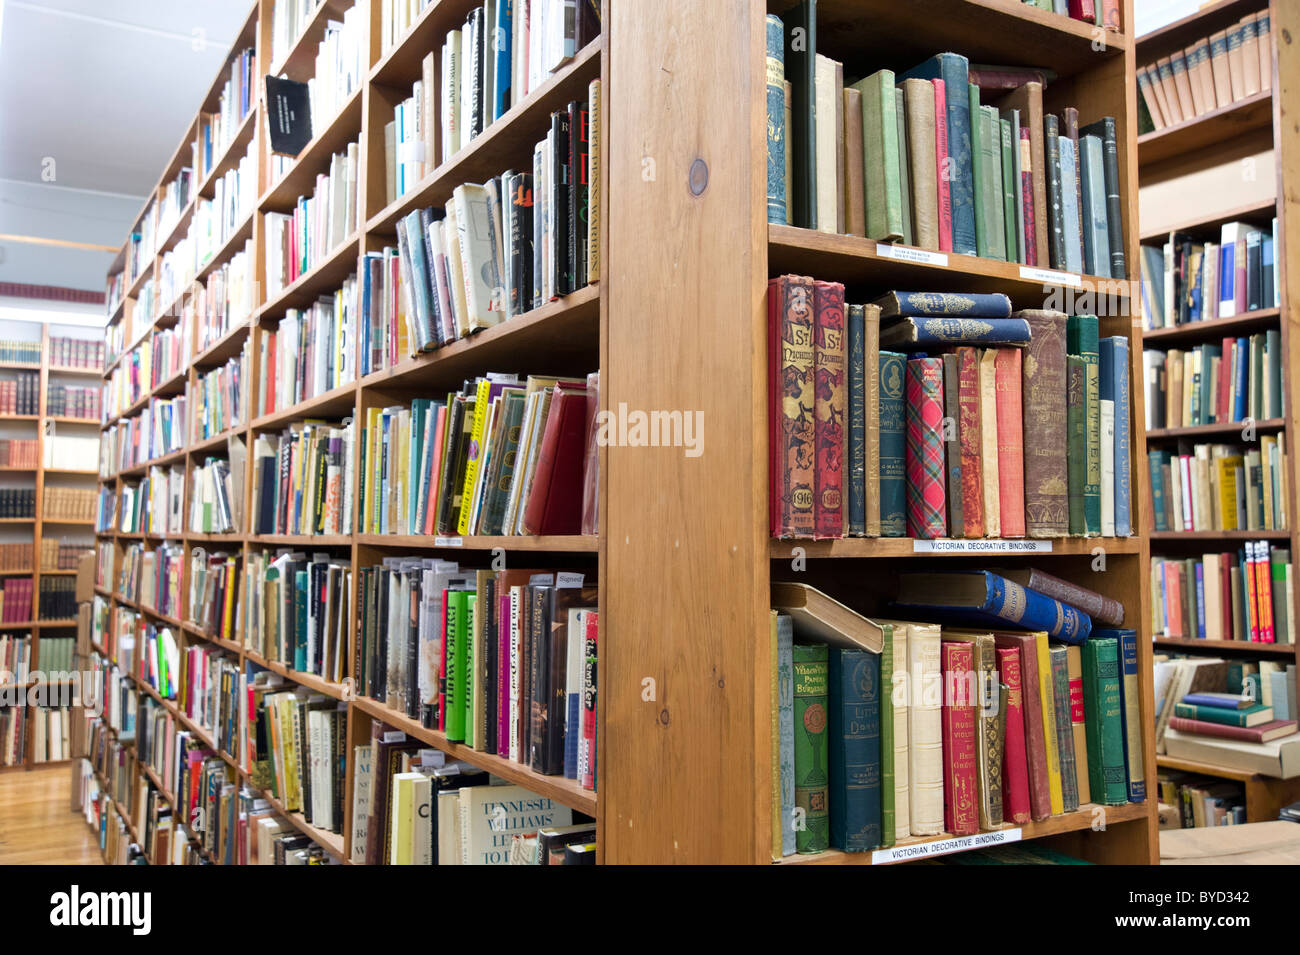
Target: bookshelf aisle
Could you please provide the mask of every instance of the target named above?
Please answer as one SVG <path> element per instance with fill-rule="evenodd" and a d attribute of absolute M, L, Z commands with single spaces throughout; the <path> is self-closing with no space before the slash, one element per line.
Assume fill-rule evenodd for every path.
<path fill-rule="evenodd" d="M 984 64 L 1053 69 L 1038 114 L 1075 109 L 1081 126 L 1114 118 L 1116 247 L 1131 268 L 1111 279 L 986 256 L 910 254 L 887 242 L 768 222 L 766 15 L 793 16 L 787 0 L 716 0 L 703 30 L 696 0 L 601 5 L 600 29 L 466 142 L 444 122 L 416 149 L 417 84 L 437 90 L 456 51 L 447 36 L 478 15 L 471 0 L 432 0 L 404 25 L 385 0 L 325 2 L 291 31 L 271 0 L 256 5 L 111 270 L 93 650 L 108 705 L 89 731 L 95 803 L 106 857 L 126 862 L 131 842 L 156 861 L 235 861 L 228 824 L 192 825 L 194 805 L 289 827 L 310 861 L 387 862 L 352 813 L 358 797 L 384 801 L 389 778 L 356 763 L 363 748 L 410 744 L 406 762 L 449 760 L 490 773 L 595 822 L 598 863 L 770 863 L 773 859 L 772 582 L 798 578 L 873 616 L 890 610 L 904 572 L 975 571 L 1040 569 L 1120 603 L 1129 628 L 1151 618 L 1144 578 L 1150 517 L 1144 460 L 1131 461 L 1132 534 L 955 541 L 949 549 L 910 536 L 777 540 L 769 529 L 768 280 L 791 273 L 843 284 L 850 301 L 871 301 L 894 289 L 1003 294 L 1015 309 L 1042 309 L 1070 289 L 1114 285 L 1119 308 L 1096 323 L 1100 336 L 1125 342 L 1132 383 L 1141 346 L 1122 279 L 1137 277 L 1136 100 L 1131 0 L 1107 29 L 1009 0 L 940 0 L 919 6 L 876 0 L 820 0 L 816 47 L 857 76 L 886 67 L 899 72 L 947 50 Z M 411 558 L 458 562 L 457 568 L 406 562 L 407 570 L 469 577 L 468 589 L 575 572 L 599 588 L 587 633 L 601 629 L 593 783 L 536 769 L 452 728 L 430 729 L 411 687 L 385 683 L 371 652 L 385 629 L 373 568 Z M 463 201 L 462 185 L 537 167 L 533 149 L 568 107 L 590 103 L 593 154 L 590 282 L 560 283 L 473 335 L 459 328 L 416 357 L 401 328 L 379 349 L 341 347 L 316 377 L 285 384 L 286 355 L 320 342 L 359 281 L 379 291 L 394 249 L 441 236 L 413 214 Z M 375 502 L 376 432 L 418 434 L 427 403 L 469 385 L 490 391 L 489 372 L 561 376 L 571 390 L 599 370 L 599 408 L 625 423 L 635 413 L 702 422 L 697 447 L 610 439 L 598 447 L 597 528 L 464 512 L 456 524 Z M 1156 862 L 1155 800 L 1120 798 L 985 829 L 1098 863 Z M 274 720 L 303 718 L 345 755 L 331 805 L 312 803 L 266 775 L 230 701 L 249 685 Z M 339 442 L 328 512 L 306 527 L 269 485 L 303 441 Z M 263 612 L 287 570 L 321 584 L 319 641 L 301 657 L 265 638 Z M 314 80 L 313 135 L 293 160 L 271 154 L 260 63 L 277 75 Z M 1135 713 L 1154 725 L 1150 642 L 1137 640 Z M 1155 786 L 1154 742 L 1140 735 L 1124 789 Z M 831 850 L 782 857 L 785 863 L 876 863 L 907 856 Z M 294 250 L 286 238 L 324 207 L 334 213 Z M 948 840 L 941 832 L 903 840 L 897 848 L 924 855 Z M 360 58 L 338 84 L 321 84 L 318 69 Z M 159 819 L 170 812 L 178 821 L 160 854 Z M 1143 393 L 1131 388 L 1128 422 L 1142 420 Z M 329 206 L 355 186 L 358 210 Z M 338 43 L 336 59 L 316 57 L 322 42 Z"/>
<path fill-rule="evenodd" d="M 1150 576 L 1157 696 L 1165 699 L 1157 723 L 1157 762 L 1172 827 L 1276 820 L 1279 809 L 1300 798 L 1300 782 L 1285 756 L 1286 722 L 1296 720 L 1296 604 L 1291 575 L 1297 550 L 1293 323 L 1288 319 L 1299 264 L 1287 232 L 1298 215 L 1283 178 L 1296 172 L 1300 149 L 1284 109 L 1297 84 L 1297 60 L 1285 41 L 1297 27 L 1294 5 L 1253 0 L 1218 0 L 1137 40 L 1138 89 L 1151 123 L 1137 139 L 1147 418 L 1146 440 L 1153 497 Z M 1174 711 L 1185 693 L 1207 690 L 1249 694 L 1269 711 L 1270 724 L 1231 739 Z M 1204 801 L 1206 817 L 1183 808 Z"/>
<path fill-rule="evenodd" d="M 76 624 L 73 590 L 79 557 L 92 550 L 100 370 L 102 366 L 101 330 L 93 326 L 57 325 L 7 319 L 0 324 L 0 470 L 0 497 L 4 508 L 0 523 L 0 674 L 1 768 L 18 770 L 70 760 L 71 723 L 69 706 L 58 691 L 68 685 L 64 677 L 50 681 L 46 674 L 67 676 L 74 668 L 71 654 Z"/>

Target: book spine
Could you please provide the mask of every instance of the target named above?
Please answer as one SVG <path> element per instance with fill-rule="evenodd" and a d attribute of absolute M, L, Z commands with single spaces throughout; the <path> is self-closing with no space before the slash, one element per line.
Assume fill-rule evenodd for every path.
<path fill-rule="evenodd" d="M 988 571 L 984 571 L 988 595 L 984 609 L 1002 619 L 1021 627 L 1044 631 L 1055 639 L 1068 643 L 1083 643 L 1091 632 L 1091 619 L 1072 606 L 1041 593 L 1031 590 Z"/>
<path fill-rule="evenodd" d="M 1077 784 L 1073 726 L 1070 708 L 1068 666 L 1065 646 L 1052 646 L 1049 652 L 1053 685 L 1054 716 L 1056 725 L 1062 785 L 1063 812 L 1074 812 L 1080 804 Z"/>
<path fill-rule="evenodd" d="M 811 281 L 797 276 L 786 276 L 771 280 L 769 292 L 771 395 L 772 458 L 771 500 L 773 537 L 813 537 L 814 387 L 813 362 L 814 353 L 813 288 Z"/>
<path fill-rule="evenodd" d="M 767 132 L 767 196 L 768 222 L 787 225 L 785 185 L 786 141 L 784 98 L 785 77 L 784 54 L 784 27 L 780 18 L 774 15 L 767 15 L 765 21 L 766 49 L 765 62 L 766 76 Z"/>
<path fill-rule="evenodd" d="M 944 447 L 947 466 L 946 475 L 947 487 L 953 490 L 945 496 L 948 507 L 948 535 L 954 538 L 964 536 L 964 518 L 962 508 L 963 496 L 960 492 L 962 483 L 960 434 L 956 425 L 960 416 L 958 358 L 956 354 L 944 354 L 942 358 L 945 419 L 947 425 L 944 430 Z"/>
<path fill-rule="evenodd" d="M 975 701 L 968 695 L 973 682 L 970 677 L 973 666 L 973 649 L 969 642 L 944 642 L 941 646 L 945 689 L 951 686 L 954 698 L 945 702 L 943 709 L 944 830 L 955 836 L 974 834 L 978 830 L 976 763 L 976 724 Z"/>
<path fill-rule="evenodd" d="M 1122 704 L 1120 686 L 1120 672 L 1117 642 L 1113 637 L 1088 641 L 1083 648 L 1085 712 L 1087 727 L 1089 779 L 1093 801 L 1108 805 L 1122 805 L 1128 801 L 1127 775 L 1123 759 Z"/>
<path fill-rule="evenodd" d="M 904 389 L 906 369 L 906 355 L 882 350 L 879 354 L 879 432 L 880 535 L 887 537 L 905 537 L 907 532 L 906 450 L 906 431 Z"/>
<path fill-rule="evenodd" d="M 1058 312 L 1037 311 L 1024 313 L 1031 330 L 1031 338 L 1023 365 L 1022 382 L 1025 532 L 1032 538 L 1048 538 L 1067 535 L 1069 530 L 1068 455 L 1060 436 L 1068 434 L 1065 315 Z"/>
<path fill-rule="evenodd" d="M 935 142 L 936 162 L 939 173 L 937 177 L 937 206 L 939 251 L 953 252 L 953 231 L 952 200 L 949 174 L 950 158 L 944 81 L 939 77 L 931 80 L 934 91 L 935 121 Z"/>
<path fill-rule="evenodd" d="M 921 357 L 908 360 L 906 369 L 907 429 L 906 456 L 908 527 L 910 536 L 921 538 L 935 538 L 946 536 L 945 497 L 942 432 L 942 359 Z"/>
<path fill-rule="evenodd" d="M 828 781 L 826 771 L 829 759 L 826 711 L 828 704 L 828 649 L 823 645 L 795 645 L 793 649 L 794 689 L 793 722 L 795 729 L 794 761 L 795 771 L 795 808 L 802 813 L 804 826 L 796 829 L 797 853 L 804 854 L 820 852 L 829 848 Z"/>
<path fill-rule="evenodd" d="M 893 292 L 888 293 L 876 302 L 881 306 L 881 319 L 890 319 L 900 316 L 919 318 L 936 318 L 953 319 L 971 317 L 983 320 L 995 318 L 1012 318 L 1011 301 L 1005 294 L 995 293 Z"/>
<path fill-rule="evenodd" d="M 982 635 L 974 640 L 974 660 L 977 673 L 978 691 L 976 722 L 979 736 L 977 749 L 978 767 L 978 814 L 980 829 L 997 829 L 1004 821 L 1003 787 L 1004 741 L 1005 732 L 1001 683 L 997 676 L 996 652 L 992 635 Z"/>
<path fill-rule="evenodd" d="M 1004 756 L 1002 771 L 1004 818 L 1014 824 L 1022 825 L 1030 821 L 1030 803 L 1025 730 L 1024 704 L 1019 653 L 1015 648 L 998 648 L 996 652 L 1001 680 L 1007 688 L 1007 701 L 1003 750 Z"/>
<path fill-rule="evenodd" d="M 863 353 L 865 397 L 864 406 L 865 457 L 864 476 L 864 533 L 871 537 L 882 536 L 882 430 L 884 426 L 882 415 L 882 403 L 885 398 L 880 379 L 880 308 L 874 304 L 863 305 Z M 900 375 L 896 384 L 901 399 L 902 379 Z"/>
<path fill-rule="evenodd" d="M 847 365 L 849 404 L 848 413 L 847 479 L 847 532 L 849 536 L 864 536 L 866 532 L 866 377 L 864 338 L 865 333 L 864 307 L 860 305 L 848 305 L 847 312 L 848 359 Z"/>
<path fill-rule="evenodd" d="M 1131 475 L 1131 421 L 1129 399 L 1130 366 L 1128 340 L 1117 335 L 1114 339 L 1115 359 L 1113 366 L 1114 422 L 1114 451 L 1113 455 L 1114 481 L 1115 535 L 1121 537 L 1132 536 Z"/>
<path fill-rule="evenodd" d="M 842 538 L 844 532 L 843 469 L 844 430 L 848 399 L 845 370 L 844 289 L 840 283 L 816 281 L 814 285 L 815 331 L 814 366 L 815 379 L 814 424 L 816 455 L 815 468 L 814 539 Z"/>
<path fill-rule="evenodd" d="M 1119 647 L 1121 670 L 1120 684 L 1124 734 L 1124 757 L 1127 768 L 1127 790 L 1129 802 L 1144 802 L 1146 797 L 1143 754 L 1143 726 L 1140 710 L 1137 637 L 1134 631 L 1121 631 L 1119 638 Z"/>
<path fill-rule="evenodd" d="M 1123 622 L 1123 606 L 1119 601 L 1102 595 L 1035 569 L 1030 572 L 1028 588 L 1034 590 L 1076 608 L 1093 618 L 1095 622 L 1116 626 Z"/>
<path fill-rule="evenodd" d="M 830 648 L 828 661 L 829 745 L 829 812 L 831 845 L 843 851 L 859 852 L 877 848 L 881 843 L 881 794 L 880 655 L 868 651 Z"/>
<path fill-rule="evenodd" d="M 1025 515 L 1024 454 L 1021 383 L 1022 371 L 1021 349 L 1005 348 L 998 349 L 995 364 L 996 409 L 997 419 L 1001 534 L 1005 537 L 1024 537 L 1026 532 Z"/>
<path fill-rule="evenodd" d="M 981 448 L 981 411 L 978 376 L 978 348 L 960 346 L 957 350 L 959 386 L 959 414 L 958 425 L 962 472 L 962 485 L 952 491 L 962 495 L 963 530 L 966 537 L 975 538 L 984 537 L 983 482 Z"/>

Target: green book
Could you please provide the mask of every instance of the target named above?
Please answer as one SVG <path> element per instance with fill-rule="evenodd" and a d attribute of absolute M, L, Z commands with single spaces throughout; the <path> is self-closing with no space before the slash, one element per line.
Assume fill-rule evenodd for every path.
<path fill-rule="evenodd" d="M 915 245 L 913 223 L 914 206 L 911 189 L 908 152 L 909 146 L 906 130 L 906 115 L 904 94 L 900 87 L 895 87 L 895 108 L 898 144 L 903 241 L 907 246 Z"/>
<path fill-rule="evenodd" d="M 868 238 L 883 241 L 898 241 L 904 238 L 900 172 L 894 72 L 882 70 L 850 86 L 861 93 L 864 146 L 864 192 L 866 204 L 866 229 Z"/>
<path fill-rule="evenodd" d="M 1274 707 L 1260 703 L 1240 709 L 1193 704 L 1180 702 L 1175 705 L 1174 715 L 1181 718 L 1214 723 L 1227 726 L 1249 728 L 1271 722 L 1274 718 Z"/>
<path fill-rule="evenodd" d="M 459 671 L 461 675 L 460 685 L 463 691 L 463 725 L 464 745 L 473 748 L 475 724 L 473 717 L 474 700 L 473 695 L 473 676 L 475 663 L 473 642 L 475 607 L 477 597 L 475 593 L 466 592 L 465 612 L 458 621 L 459 632 L 462 618 L 464 623 L 464 633 L 458 641 L 458 650 L 463 650 L 464 666 Z"/>
<path fill-rule="evenodd" d="M 1125 764 L 1121 708 L 1119 655 L 1118 642 L 1115 638 L 1092 638 L 1085 642 L 1082 648 L 1085 725 L 1089 782 L 1092 800 L 1107 805 L 1120 805 L 1128 802 L 1127 774 Z"/>
<path fill-rule="evenodd" d="M 1067 352 L 1069 356 L 1078 356 L 1084 360 L 1084 411 L 1085 445 L 1084 506 L 1085 532 L 1088 537 L 1101 534 L 1101 455 L 1099 373 L 1099 321 L 1097 315 L 1077 315 L 1067 318 Z"/>
<path fill-rule="evenodd" d="M 465 692 L 468 603 L 469 592 L 462 590 L 448 591 L 446 611 L 446 676 L 445 697 L 446 715 L 444 723 L 445 733 L 449 741 L 463 741 L 465 737 Z"/>
<path fill-rule="evenodd" d="M 1086 476 L 1086 436 L 1084 399 L 1086 372 L 1084 360 L 1077 356 L 1067 356 L 1067 457 L 1069 534 L 1082 537 L 1086 532 L 1084 497 L 1084 488 Z"/>
<path fill-rule="evenodd" d="M 988 258 L 990 249 L 987 193 L 988 181 L 984 173 L 985 155 L 984 141 L 987 130 L 986 118 L 979 103 L 979 86 L 970 83 L 968 89 L 969 102 L 971 155 L 977 255 Z"/>
<path fill-rule="evenodd" d="M 829 847 L 829 749 L 827 733 L 828 681 L 829 656 L 827 645 L 797 645 L 793 647 L 794 675 L 794 709 L 795 805 L 797 812 L 795 823 L 797 852 L 803 854 L 822 852 Z"/>
<path fill-rule="evenodd" d="M 1003 198 L 1002 166 L 1000 136 L 1000 124 L 996 108 L 984 105 L 981 109 L 982 134 L 981 138 L 982 158 L 982 168 L 986 182 L 985 195 L 988 207 L 986 213 L 989 230 L 989 257 L 1000 260 L 1007 260 Z"/>
<path fill-rule="evenodd" d="M 1018 225 L 1016 201 L 1016 188 L 1018 181 L 1015 172 L 1012 148 L 1012 121 L 999 119 L 998 124 L 1000 135 L 1004 225 L 1007 257 L 1008 261 L 1018 261 L 1016 230 Z"/>
<path fill-rule="evenodd" d="M 893 635 L 893 626 L 882 622 L 881 686 L 878 696 L 880 709 L 881 833 L 881 848 L 893 846 L 896 840 L 895 745 L 894 707 L 892 703 Z"/>

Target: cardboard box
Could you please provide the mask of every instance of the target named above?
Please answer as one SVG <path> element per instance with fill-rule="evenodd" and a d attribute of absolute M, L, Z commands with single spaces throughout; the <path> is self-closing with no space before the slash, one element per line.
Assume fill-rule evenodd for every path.
<path fill-rule="evenodd" d="M 75 599 L 79 602 L 92 601 L 94 594 L 96 555 L 91 552 L 83 555 L 78 564 L 75 589 Z"/>

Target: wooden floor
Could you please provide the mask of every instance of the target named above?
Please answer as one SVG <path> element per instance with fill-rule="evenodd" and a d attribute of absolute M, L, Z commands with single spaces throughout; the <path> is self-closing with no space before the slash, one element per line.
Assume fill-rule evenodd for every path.
<path fill-rule="evenodd" d="M 70 810 L 71 770 L 66 764 L 54 768 L 0 773 L 0 864 L 84 865 L 102 865 L 102 859 L 93 833 L 82 817 Z"/>

